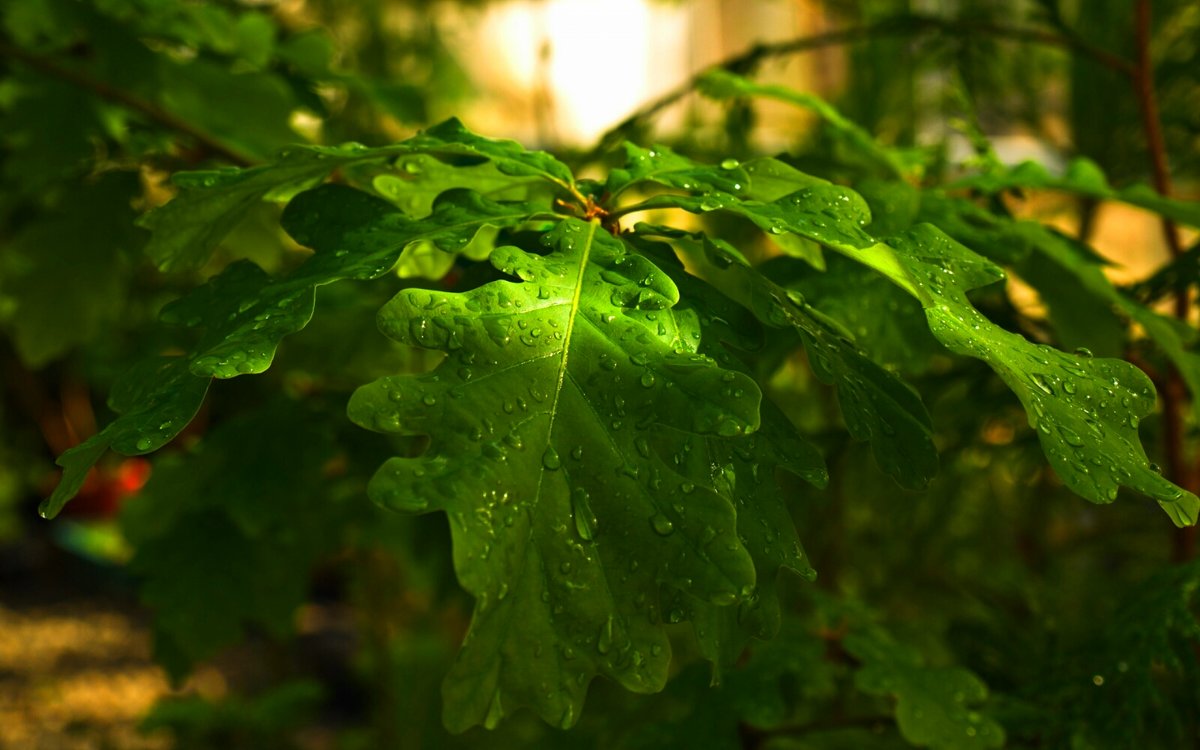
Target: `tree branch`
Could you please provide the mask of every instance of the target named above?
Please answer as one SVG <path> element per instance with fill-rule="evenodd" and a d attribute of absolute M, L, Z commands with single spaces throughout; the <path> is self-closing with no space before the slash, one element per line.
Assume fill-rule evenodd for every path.
<path fill-rule="evenodd" d="M 780 42 L 756 45 L 741 53 L 716 64 L 695 75 L 676 88 L 647 104 L 607 131 L 585 158 L 585 162 L 594 160 L 614 146 L 626 132 L 694 91 L 707 72 L 721 69 L 740 74 L 750 73 L 765 59 L 882 38 L 914 36 L 925 33 L 938 33 L 961 37 L 981 35 L 1046 46 L 1059 47 L 1091 59 L 1097 63 L 1132 78 L 1137 72 L 1134 64 L 1078 37 L 1039 29 L 998 23 L 948 19 L 922 15 L 904 15 L 879 22 Z"/>
<path fill-rule="evenodd" d="M 1135 10 L 1135 27 L 1136 57 L 1134 83 L 1156 191 L 1164 197 L 1170 197 L 1172 188 L 1165 143 L 1159 114 L 1150 49 L 1152 6 L 1150 0 L 1138 0 Z M 1169 480 L 1193 492 L 1197 491 L 1197 472 L 1185 459 L 1185 441 L 1184 406 L 1188 399 L 1187 388 L 1177 368 L 1171 367 L 1162 391 L 1163 407 L 1163 450 Z M 1196 557 L 1197 530 L 1195 526 L 1174 531 L 1172 557 L 1179 563 Z M 1173 259 L 1182 256 L 1183 250 L 1177 227 L 1170 219 L 1162 218 L 1162 230 Z M 1186 321 L 1191 313 L 1188 287 L 1176 288 L 1173 311 L 1178 319 Z"/>
<path fill-rule="evenodd" d="M 223 143 L 184 119 L 152 103 L 78 70 L 64 66 L 49 58 L 34 54 L 0 41 L 0 57 L 12 59 L 40 73 L 70 84 L 103 99 L 140 114 L 163 128 L 191 138 L 207 151 L 237 166 L 247 167 L 257 164 L 259 160 Z"/>

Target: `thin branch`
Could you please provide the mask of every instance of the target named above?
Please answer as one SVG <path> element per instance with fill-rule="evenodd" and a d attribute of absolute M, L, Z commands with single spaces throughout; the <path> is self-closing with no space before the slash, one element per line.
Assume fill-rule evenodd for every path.
<path fill-rule="evenodd" d="M 1066 49 L 1131 78 L 1135 76 L 1136 68 L 1133 63 L 1079 37 L 1033 28 L 989 22 L 956 20 L 919 15 L 906 15 L 875 23 L 768 44 L 758 44 L 741 53 L 716 64 L 695 75 L 676 88 L 647 104 L 607 131 L 585 158 L 587 162 L 599 157 L 620 140 L 624 133 L 668 107 L 696 89 L 703 77 L 711 70 L 724 70 L 741 74 L 750 73 L 765 59 L 882 38 L 911 36 L 932 32 L 964 37 L 980 35 Z"/>
<path fill-rule="evenodd" d="M 224 159 L 234 165 L 243 167 L 256 165 L 259 160 L 223 143 L 186 120 L 130 93 L 78 70 L 64 66 L 53 60 L 5 43 L 0 41 L 0 57 L 12 59 L 38 72 L 65 82 L 103 99 L 138 113 L 166 129 L 191 138 L 207 151 Z"/>

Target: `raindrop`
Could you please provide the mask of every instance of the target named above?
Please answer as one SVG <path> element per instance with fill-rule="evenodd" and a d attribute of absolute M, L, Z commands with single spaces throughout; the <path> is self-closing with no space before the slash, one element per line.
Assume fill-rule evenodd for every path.
<path fill-rule="evenodd" d="M 1080 447 L 1086 443 L 1079 435 L 1069 428 L 1065 426 L 1060 426 L 1059 430 L 1066 442 L 1073 447 Z"/>
<path fill-rule="evenodd" d="M 607 654 L 611 649 L 613 644 L 614 628 L 614 623 L 613 618 L 610 614 L 605 623 L 601 628 L 597 641 L 597 649 L 600 654 Z"/>
<path fill-rule="evenodd" d="M 589 494 L 583 487 L 577 487 L 572 491 L 573 514 L 576 530 L 581 539 L 589 542 L 594 538 L 596 529 L 596 520 L 588 502 Z"/>
<path fill-rule="evenodd" d="M 656 534 L 663 536 L 667 536 L 673 533 L 674 529 L 674 525 L 672 521 L 664 515 L 660 513 L 651 518 L 651 525 Z"/>
<path fill-rule="evenodd" d="M 1047 378 L 1043 375 L 1038 373 L 1031 373 L 1029 378 L 1032 383 L 1045 393 L 1049 395 L 1054 395 L 1054 390 Z"/>

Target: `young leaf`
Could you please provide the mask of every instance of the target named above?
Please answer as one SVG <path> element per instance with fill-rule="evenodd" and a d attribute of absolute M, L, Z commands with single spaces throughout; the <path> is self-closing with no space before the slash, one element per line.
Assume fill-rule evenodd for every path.
<path fill-rule="evenodd" d="M 397 341 L 448 352 L 448 358 L 429 375 L 388 377 L 357 390 L 349 406 L 350 419 L 366 427 L 390 433 L 431 435 L 429 449 L 419 458 L 391 458 L 369 486 L 374 499 L 397 510 L 446 511 L 450 517 L 458 576 L 477 601 L 471 629 L 445 685 L 445 721 L 455 731 L 480 723 L 490 726 L 519 706 L 530 706 L 549 722 L 569 727 L 577 720 L 589 680 L 603 673 L 632 691 L 658 691 L 664 683 L 670 654 L 658 601 L 658 583 L 671 582 L 699 598 L 724 606 L 736 603 L 756 583 L 753 563 L 737 537 L 734 511 L 729 502 L 655 452 L 656 438 L 665 426 L 702 435 L 737 436 L 757 430 L 759 393 L 754 381 L 689 351 L 667 309 L 679 300 L 671 279 L 592 223 L 567 219 L 547 234 L 548 256 L 502 246 L 492 254 L 491 264 L 523 282 L 495 281 L 466 293 L 404 290 L 380 312 L 382 330 Z"/>

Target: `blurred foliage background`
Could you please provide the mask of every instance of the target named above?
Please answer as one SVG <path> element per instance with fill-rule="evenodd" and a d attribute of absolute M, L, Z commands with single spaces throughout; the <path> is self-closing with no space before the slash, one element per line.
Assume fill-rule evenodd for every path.
<path fill-rule="evenodd" d="M 535 1 L 301 0 L 0 0 L 0 745 L 15 747 L 346 748 L 493 746 L 903 748 L 887 701 L 854 682 L 855 646 L 838 635 L 850 627 L 934 667 L 965 666 L 991 688 L 987 710 L 1015 747 L 1185 747 L 1200 735 L 1200 633 L 1193 596 L 1200 574 L 1185 541 L 1148 502 L 1095 507 L 1073 498 L 1050 473 L 1015 398 L 979 363 L 944 359 L 934 347 L 886 348 L 895 319 L 858 315 L 863 306 L 886 303 L 886 290 L 826 288 L 810 277 L 804 294 L 880 344 L 881 359 L 917 387 L 935 417 L 943 472 L 926 493 L 899 490 L 845 434 L 828 389 L 783 355 L 769 376 L 778 402 L 822 446 L 833 480 L 825 491 L 793 486 L 795 520 L 821 578 L 782 582 L 791 617 L 779 640 L 750 649 L 745 666 L 716 690 L 682 628 L 678 677 L 660 697 L 633 697 L 598 682 L 580 726 L 569 735 L 517 717 L 495 732 L 449 737 L 440 726 L 438 684 L 465 628 L 471 602 L 456 588 L 443 518 L 390 515 L 365 501 L 365 482 L 390 451 L 343 420 L 344 404 L 355 385 L 390 372 L 430 368 L 429 355 L 400 348 L 376 333 L 374 313 L 396 289 L 395 279 L 321 291 L 315 323 L 286 343 L 269 374 L 215 385 L 197 422 L 153 462 L 109 456 L 62 519 L 47 525 L 33 510 L 55 481 L 54 457 L 112 418 L 103 400 L 115 376 L 144 355 L 170 348 L 172 335 L 154 322 L 162 305 L 239 258 L 279 272 L 304 256 L 277 228 L 277 205 L 261 203 L 199 272 L 160 272 L 146 256 L 138 216 L 172 197 L 167 175 L 179 170 L 258 164 L 291 142 L 386 144 L 456 113 L 478 132 L 556 151 L 586 171 L 615 163 L 618 138 L 660 142 L 704 160 L 783 152 L 801 169 L 849 182 L 868 195 L 877 173 L 804 111 L 742 98 L 716 103 L 687 92 L 691 74 L 729 59 L 737 71 L 823 96 L 885 143 L 918 155 L 933 186 L 975 162 L 1037 160 L 1054 169 L 1085 155 L 1121 186 L 1156 178 L 1126 63 L 1135 60 L 1135 0 L 817 0 Z M 1149 51 L 1175 194 L 1195 198 L 1200 187 L 1200 3 L 1156 1 Z M 1040 221 L 1091 244 L 1120 283 L 1143 282 L 1171 257 L 1156 217 L 1128 207 L 1031 191 L 994 200 L 994 212 Z M 1167 365 L 1105 316 L 1014 283 L 978 302 L 996 322 L 1034 338 Z M 1195 282 L 1195 263 L 1174 265 L 1171 285 Z M 1163 425 L 1146 419 L 1142 437 L 1154 451 Z"/>

